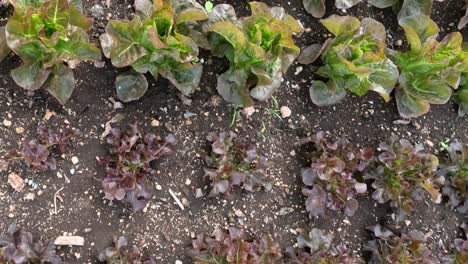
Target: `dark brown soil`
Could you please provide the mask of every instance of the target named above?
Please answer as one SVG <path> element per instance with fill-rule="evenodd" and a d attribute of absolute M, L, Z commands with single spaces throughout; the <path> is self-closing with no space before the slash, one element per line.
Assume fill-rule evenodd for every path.
<path fill-rule="evenodd" d="M 361 207 L 353 218 L 331 211 L 323 219 L 309 219 L 305 209 L 299 171 L 308 162 L 303 159 L 304 150 L 295 145 L 301 138 L 321 130 L 325 131 L 335 138 L 344 135 L 357 144 L 364 146 L 375 146 L 393 133 L 437 149 L 440 142 L 453 139 L 468 140 L 468 121 L 457 116 L 454 103 L 432 107 L 430 113 L 405 125 L 392 124 L 399 118 L 394 100 L 386 104 L 378 95 L 371 93 L 361 98 L 349 96 L 340 104 L 329 107 L 319 108 L 312 104 L 308 95 L 308 89 L 312 76 L 310 68 L 297 65 L 292 65 L 281 89 L 274 95 L 281 106 L 288 106 L 293 111 L 290 118 L 281 120 L 268 113 L 273 102 L 258 103 L 252 118 L 241 117 L 232 129 L 242 138 L 257 143 L 259 151 L 274 163 L 271 174 L 276 183 L 272 193 L 258 192 L 254 193 L 238 192 L 228 199 L 218 198 L 195 198 L 195 188 L 202 188 L 207 193 L 203 176 L 203 161 L 199 156 L 208 149 L 205 137 L 209 131 L 222 131 L 230 128 L 233 109 L 224 102 L 216 105 L 216 75 L 227 69 L 223 61 L 210 56 L 204 51 L 204 75 L 199 90 L 192 97 L 192 104 L 185 106 L 167 80 L 160 78 L 156 83 L 149 75 L 150 88 L 144 97 L 136 102 L 125 104 L 123 109 L 114 110 L 110 97 L 115 99 L 114 81 L 119 71 L 107 61 L 104 68 L 96 68 L 90 64 L 82 64 L 74 73 L 79 82 L 71 100 L 63 107 L 43 91 L 29 98 L 26 92 L 14 84 L 9 72 L 20 64 L 19 58 L 11 55 L 0 64 L 0 121 L 6 119 L 13 122 L 11 127 L 0 126 L 0 144 L 4 150 L 17 148 L 25 135 L 33 135 L 38 124 L 42 123 L 55 128 L 74 127 L 84 132 L 58 164 L 58 172 L 67 177 L 59 177 L 57 171 L 36 173 L 19 164 L 1 175 L 0 194 L 0 231 L 5 230 L 10 223 L 15 222 L 24 229 L 51 238 L 67 233 L 85 237 L 85 246 L 58 249 L 66 263 L 97 263 L 97 253 L 109 244 L 113 236 L 125 235 L 135 243 L 144 242 L 147 252 L 156 258 L 157 263 L 173 263 L 177 260 L 190 263 L 184 252 L 194 235 L 201 232 L 212 232 L 214 228 L 234 226 L 245 228 L 250 236 L 273 234 L 285 245 L 292 245 L 297 234 L 318 227 L 335 234 L 337 242 L 343 242 L 360 255 L 362 246 L 370 237 L 365 227 L 380 222 L 398 232 L 413 229 L 434 233 L 430 241 L 433 248 L 439 252 L 450 249 L 453 240 L 459 233 L 458 227 L 464 218 L 444 204 L 422 203 L 402 226 L 392 220 L 392 212 L 389 207 L 376 204 L 370 197 L 361 199 Z M 155 165 L 159 173 L 147 183 L 153 195 L 145 212 L 133 213 L 120 204 L 104 200 L 100 182 L 104 175 L 104 168 L 96 163 L 96 156 L 106 155 L 106 146 L 100 138 L 105 123 L 117 115 L 124 115 L 124 122 L 137 123 L 142 129 L 164 135 L 172 132 L 178 139 L 177 154 L 163 159 Z M 391 10 L 380 10 L 361 3 L 344 13 L 333 8 L 333 1 L 329 0 L 327 14 L 351 14 L 360 18 L 370 16 L 384 23 L 388 31 L 388 43 L 390 47 L 399 48 L 395 43 L 405 39 Z M 268 3 L 281 6 L 312 30 L 296 40 L 299 46 L 323 42 L 328 34 L 318 21 L 304 11 L 300 0 L 281 1 L 275 0 Z M 93 42 L 102 31 L 109 13 L 114 18 L 131 18 L 133 1 L 116 0 L 107 8 L 105 1 L 87 0 L 83 2 L 89 17 L 94 4 L 104 8 L 104 17 L 96 19 L 93 29 Z M 463 1 L 447 0 L 434 3 L 433 18 L 443 30 L 442 34 L 456 30 L 457 22 L 463 14 Z M 7 175 L 13 171 L 38 184 L 37 190 L 28 186 L 20 193 L 16 193 L 7 183 Z M 247 0 L 232 1 L 213 1 L 215 5 L 222 2 L 234 5 L 240 16 L 249 14 Z M 181 211 L 169 194 L 169 188 L 188 201 L 189 207 Z M 63 202 L 58 202 L 58 213 L 54 212 L 54 195 L 60 188 Z M 42 118 L 49 109 L 58 114 L 46 122 Z M 152 119 L 158 119 L 161 125 L 155 127 L 150 126 Z M 15 132 L 16 127 L 23 127 L 26 132 L 20 135 Z M 78 165 L 72 165 L 71 156 L 79 157 Z M 196 113 L 195 117 L 184 119 L 186 112 Z M 240 218 L 233 213 L 240 209 L 245 216 Z M 34 200 L 25 200 L 29 192 L 35 195 Z M 10 13 L 0 8 L 0 15 Z M 155 190 L 158 184 L 162 186 L 162 191 Z M 463 32 L 466 39 L 468 32 L 466 28 Z"/>

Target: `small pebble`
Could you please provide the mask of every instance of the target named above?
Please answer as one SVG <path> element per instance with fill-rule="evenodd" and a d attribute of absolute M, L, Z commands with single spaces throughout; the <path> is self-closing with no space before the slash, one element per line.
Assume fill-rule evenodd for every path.
<path fill-rule="evenodd" d="M 79 159 L 75 156 L 74 155 L 71 159 L 72 162 L 75 166 L 79 161 Z"/>
<path fill-rule="evenodd" d="M 154 119 L 151 121 L 151 126 L 156 127 L 160 125 L 160 122 L 158 120 Z"/>
<path fill-rule="evenodd" d="M 158 184 L 157 183 L 156 188 L 158 191 L 162 190 L 162 186 Z"/>
<path fill-rule="evenodd" d="M 286 106 L 282 106 L 280 109 L 281 114 L 282 118 L 287 118 L 291 116 L 291 112 L 292 113 L 290 108 Z"/>
<path fill-rule="evenodd" d="M 12 124 L 13 123 L 9 120 L 5 119 L 3 121 L 3 125 L 6 127 L 10 127 Z"/>
<path fill-rule="evenodd" d="M 191 184 L 191 180 L 187 178 L 185 182 L 185 186 L 186 184 L 187 186 Z"/>
<path fill-rule="evenodd" d="M 24 133 L 24 128 L 22 127 L 18 127 L 15 129 L 17 134 L 20 134 Z"/>

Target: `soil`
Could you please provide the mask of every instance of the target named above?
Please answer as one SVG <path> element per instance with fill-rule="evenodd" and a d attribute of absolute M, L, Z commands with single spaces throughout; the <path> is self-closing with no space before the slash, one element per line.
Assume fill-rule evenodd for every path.
<path fill-rule="evenodd" d="M 124 104 L 123 109 L 114 109 L 114 80 L 121 69 L 114 68 L 108 60 L 102 69 L 85 63 L 74 71 L 78 82 L 75 92 L 66 106 L 61 106 L 49 95 L 42 91 L 31 97 L 13 82 L 9 72 L 22 63 L 18 57 L 11 55 L 0 63 L 0 121 L 7 120 L 12 121 L 11 127 L 0 126 L 0 143 L 3 150 L 18 148 L 24 136 L 34 136 L 37 125 L 42 124 L 59 129 L 70 127 L 81 130 L 82 134 L 59 160 L 58 171 L 34 172 L 20 163 L 1 174 L 0 193 L 0 230 L 4 231 L 10 223 L 16 223 L 25 230 L 52 239 L 65 233 L 84 236 L 85 247 L 62 247 L 58 249 L 65 263 L 97 263 L 98 252 L 109 245 L 113 236 L 127 236 L 132 242 L 144 245 L 147 253 L 151 255 L 160 263 L 191 262 L 184 252 L 195 235 L 201 232 L 211 233 L 217 227 L 237 226 L 245 229 L 249 237 L 272 234 L 284 245 L 292 245 L 297 234 L 317 227 L 334 234 L 336 243 L 344 243 L 358 255 L 362 255 L 362 246 L 371 237 L 365 228 L 370 225 L 381 223 L 399 233 L 414 229 L 432 233 L 429 245 L 438 252 L 449 250 L 454 239 L 462 234 L 458 227 L 466 218 L 444 204 L 421 203 L 404 224 L 392 220 L 392 211 L 387 205 L 377 205 L 369 196 L 360 199 L 360 208 L 354 217 L 345 217 L 342 213 L 330 211 L 321 219 L 311 218 L 306 214 L 300 174 L 301 167 L 307 166 L 306 149 L 295 144 L 301 139 L 323 129 L 332 139 L 343 135 L 360 146 L 375 146 L 393 134 L 424 144 L 428 148 L 436 151 L 440 143 L 447 140 L 468 140 L 468 122 L 456 114 L 457 107 L 451 102 L 445 105 L 433 106 L 427 115 L 413 120 L 407 125 L 393 124 L 399 118 L 394 99 L 387 104 L 376 94 L 370 93 L 360 98 L 349 94 L 342 103 L 329 107 L 318 108 L 309 100 L 308 89 L 312 76 L 310 66 L 292 65 L 280 90 L 274 94 L 280 106 L 287 106 L 293 111 L 290 118 L 280 119 L 269 113 L 274 103 L 270 101 L 256 104 L 256 111 L 250 118 L 240 115 L 234 126 L 230 127 L 234 109 L 222 101 L 216 94 L 216 76 L 227 68 L 225 61 L 210 57 L 206 51 L 201 53 L 204 63 L 204 74 L 198 91 L 191 98 L 191 105 L 184 104 L 170 83 L 161 77 L 156 81 L 148 75 L 150 88 L 142 100 Z M 144 211 L 134 213 L 120 203 L 111 203 L 103 198 L 100 181 L 104 176 L 104 168 L 96 163 L 96 157 L 107 154 L 107 147 L 100 137 L 104 130 L 104 124 L 118 115 L 124 116 L 122 123 L 137 123 L 141 129 L 164 136 L 171 132 L 178 138 L 177 153 L 156 162 L 157 174 L 146 182 L 153 196 Z M 203 178 L 204 163 L 201 157 L 208 149 L 207 134 L 212 131 L 221 131 L 231 129 L 242 139 L 256 143 L 261 154 L 269 158 L 274 163 L 270 174 L 276 183 L 272 191 L 250 193 L 238 191 L 228 198 L 207 198 L 208 188 Z M 397 26 L 396 15 L 389 9 L 379 10 L 363 2 L 345 12 L 333 8 L 333 1 L 327 1 L 327 16 L 333 14 L 373 17 L 387 26 L 389 47 L 405 49 L 403 31 Z M 304 11 L 301 0 L 280 1 L 276 0 L 268 4 L 281 6 L 312 30 L 296 39 L 300 47 L 315 43 L 323 43 L 329 34 L 319 22 Z M 91 40 L 97 43 L 108 18 L 132 18 L 133 1 L 123 0 L 111 1 L 111 6 L 107 8 L 105 1 L 84 0 L 85 14 L 93 17 L 92 7 L 99 4 L 103 9 L 103 14 L 95 18 Z M 463 16 L 463 0 L 434 1 L 432 17 L 442 30 L 441 35 L 456 30 L 457 21 Z M 36 189 L 28 186 L 19 194 L 7 184 L 7 174 L 15 172 L 39 185 Z M 249 14 L 247 0 L 212 2 L 233 4 L 240 16 Z M 180 199 L 185 198 L 189 205 L 183 212 L 169 195 L 169 189 L 174 190 Z M 204 198 L 195 198 L 195 188 L 202 188 L 205 194 Z M 54 195 L 58 190 L 63 202 L 58 201 L 55 215 Z M 50 120 L 42 119 L 47 111 L 57 112 Z M 12 12 L 0 6 L 0 14 L 5 18 Z M 189 119 L 184 118 L 184 112 L 197 114 Z M 160 126 L 150 126 L 153 119 L 159 120 Z M 70 161 L 74 155 L 80 161 L 75 165 Z M 18 127 L 24 128 L 24 134 L 16 133 Z M 467 39 L 468 31 L 465 27 L 462 33 Z M 403 41 L 403 46 L 397 46 L 398 39 Z M 163 187 L 158 192 L 156 185 Z"/>

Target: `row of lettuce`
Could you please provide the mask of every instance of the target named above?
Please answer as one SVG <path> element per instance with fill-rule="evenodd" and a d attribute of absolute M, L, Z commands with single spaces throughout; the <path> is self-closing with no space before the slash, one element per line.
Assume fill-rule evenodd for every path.
<path fill-rule="evenodd" d="M 468 213 L 468 145 L 457 141 L 444 146 L 441 160 L 435 155 L 425 150 L 422 144 L 412 144 L 407 140 L 393 136 L 387 141 L 380 144 L 377 152 L 373 147 L 357 148 L 344 138 L 334 142 L 328 141 L 322 131 L 315 135 L 301 140 L 301 144 L 312 144 L 313 151 L 304 154 L 310 162 L 310 166 L 301 170 L 301 177 L 304 185 L 303 193 L 306 197 L 305 208 L 312 217 L 320 217 L 325 215 L 327 210 L 342 211 L 351 218 L 360 207 L 356 197 L 368 194 L 368 183 L 373 188 L 372 199 L 381 204 L 387 204 L 396 210 L 396 221 L 402 221 L 419 204 L 428 198 L 440 204 L 445 196 L 450 206 L 463 215 Z M 127 125 L 120 127 L 114 125 L 106 131 L 110 155 L 96 158 L 98 162 L 105 166 L 106 175 L 102 181 L 105 198 L 112 201 L 121 201 L 136 211 L 144 209 L 151 197 L 146 187 L 147 178 L 154 178 L 155 169 L 150 164 L 154 161 L 176 152 L 177 139 L 171 134 L 163 138 L 151 133 L 140 132 L 136 125 Z M 221 195 L 232 195 L 238 188 L 250 192 L 260 190 L 271 191 L 275 183 L 270 176 L 271 160 L 258 154 L 255 145 L 240 139 L 232 132 L 213 133 L 206 135 L 212 150 L 203 156 L 206 165 L 204 178 L 210 181 L 209 197 Z M 56 170 L 57 164 L 54 152 L 65 153 L 71 139 L 80 136 L 79 131 L 67 130 L 55 132 L 43 126 L 38 126 L 36 138 L 24 140 L 22 146 L 13 149 L 0 158 L 1 169 L 6 171 L 11 163 L 22 161 L 32 170 Z"/>
<path fill-rule="evenodd" d="M 449 253 L 442 253 L 438 254 L 427 245 L 428 235 L 416 230 L 398 235 L 380 225 L 367 227 L 373 237 L 363 247 L 364 252 L 368 252 L 371 256 L 367 262 L 362 257 L 352 252 L 343 244 L 334 243 L 333 235 L 324 233 L 321 229 L 312 229 L 309 234 L 298 235 L 296 246 L 282 248 L 274 235 L 266 235 L 261 238 L 247 239 L 243 230 L 231 227 L 227 232 L 218 228 L 212 235 L 200 234 L 192 240 L 192 246 L 185 251 L 191 258 L 193 264 L 229 264 L 314 264 L 318 263 L 335 264 L 394 263 L 457 264 L 468 262 L 468 226 L 462 225 L 466 238 L 455 238 L 454 247 Z M 13 223 L 4 235 L 0 236 L 0 262 L 5 263 L 41 263 L 62 264 L 62 260 L 57 254 L 52 241 L 41 240 L 33 237 L 31 233 L 22 231 Z M 158 263 L 155 259 L 145 254 L 141 246 L 131 245 L 124 236 L 114 238 L 113 245 L 101 251 L 98 256 L 99 261 L 110 264 L 154 264 Z"/>
<path fill-rule="evenodd" d="M 217 91 L 229 103 L 241 106 L 251 106 L 255 100 L 264 101 L 271 97 L 276 90 L 281 87 L 283 76 L 298 56 L 300 63 L 307 64 L 314 63 L 320 56 L 322 65 L 315 73 L 316 77 L 310 88 L 311 101 L 319 106 L 335 104 L 342 100 L 348 92 L 361 96 L 370 90 L 378 93 L 388 102 L 393 90 L 400 115 L 407 118 L 418 117 L 428 112 L 431 104 L 445 104 L 452 98 L 459 106 L 459 113 L 462 117 L 468 110 L 468 64 L 467 49 L 459 32 L 450 33 L 441 41 L 436 40 L 440 29 L 429 17 L 433 1 L 384 1 L 375 5 L 379 7 L 399 6 L 398 22 L 404 30 L 410 47 L 404 51 L 397 51 L 387 48 L 385 26 L 371 18 L 358 19 L 354 17 L 333 15 L 320 21 L 335 37 L 327 40 L 323 45 L 315 44 L 301 49 L 295 45 L 293 37 L 303 33 L 303 25 L 279 7 L 271 7 L 259 2 L 250 2 L 251 16 L 238 18 L 232 5 L 220 4 L 207 10 L 194 1 L 176 0 L 135 0 L 135 17 L 130 21 L 110 20 L 100 40 L 103 53 L 117 68 L 130 66 L 130 70 L 119 75 L 116 80 L 116 90 L 118 98 L 125 102 L 140 99 L 148 89 L 148 82 L 143 74 L 149 72 L 155 79 L 160 75 L 169 80 L 184 95 L 191 95 L 199 85 L 203 69 L 202 63 L 198 57 L 200 48 L 210 50 L 214 56 L 228 58 L 230 69 L 218 76 Z M 5 27 L 0 29 L 0 59 L 4 58 L 11 50 L 23 59 L 23 64 L 10 72 L 16 84 L 31 92 L 43 87 L 64 105 L 71 96 L 76 84 L 72 69 L 82 61 L 98 61 L 102 60 L 100 50 L 89 42 L 86 31 L 91 27 L 91 20 L 83 16 L 81 1 L 53 0 L 22 1 L 10 0 L 14 7 L 14 13 Z M 311 7 L 304 1 L 306 10 L 311 11 Z M 323 1 L 312 1 L 323 6 Z"/>

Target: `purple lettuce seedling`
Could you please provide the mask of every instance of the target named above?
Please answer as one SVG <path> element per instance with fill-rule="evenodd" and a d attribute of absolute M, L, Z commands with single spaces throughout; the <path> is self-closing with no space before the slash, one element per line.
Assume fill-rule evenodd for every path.
<path fill-rule="evenodd" d="M 222 132 L 219 135 L 213 132 L 207 136 L 207 140 L 212 143 L 211 148 L 212 148 L 211 155 L 205 156 L 205 161 L 208 167 L 205 170 L 205 176 L 211 180 L 212 189 L 210 195 L 214 196 L 221 193 L 225 194 L 229 192 L 233 186 L 239 186 L 248 191 L 253 191 L 261 186 L 267 191 L 272 190 L 272 181 L 266 177 L 267 172 L 269 167 L 269 163 L 265 157 L 258 155 L 255 145 L 240 143 L 233 132 Z"/>
<path fill-rule="evenodd" d="M 31 233 L 27 232 L 22 232 L 15 224 L 11 224 L 5 234 L 0 236 L 0 263 L 7 263 L 5 264 L 13 263 L 17 264 L 30 263 L 40 263 L 61 264 L 62 262 L 60 257 L 56 255 L 55 249 L 52 241 L 46 241 L 34 239 Z"/>
<path fill-rule="evenodd" d="M 350 142 L 343 138 L 335 143 L 330 143 L 326 140 L 324 132 L 318 132 L 312 139 L 317 149 L 313 154 L 310 167 L 303 168 L 301 172 L 302 180 L 307 187 L 303 189 L 303 194 L 307 196 L 306 205 L 306 210 L 313 216 L 324 216 L 327 207 L 333 210 L 344 210 L 348 216 L 352 216 L 360 205 L 354 196 L 366 193 L 367 189 L 367 185 L 363 182 L 356 179 L 359 173 L 362 173 L 374 159 L 374 152 L 371 148 L 358 149 L 348 143 Z"/>
<path fill-rule="evenodd" d="M 395 234 L 379 225 L 375 225 L 368 228 L 372 233 L 374 237 L 374 239 L 367 242 L 363 250 L 371 252 L 371 258 L 369 263 L 413 263 L 436 264 L 441 263 L 439 259 L 434 256 L 430 248 L 426 244 L 427 236 L 422 232 L 414 230 L 400 236 L 396 236 Z"/>
<path fill-rule="evenodd" d="M 291 247 L 287 248 L 285 252 L 285 257 L 282 263 L 291 264 L 327 263 L 361 264 L 365 262 L 361 259 L 356 257 L 343 245 L 335 246 L 332 244 L 333 236 L 323 234 L 322 230 L 314 228 L 309 234 L 308 236 L 299 236 L 297 239 L 297 248 Z"/>
<path fill-rule="evenodd" d="M 221 263 L 225 264 L 229 263 L 244 264 L 269 263 L 281 263 L 277 261 L 281 260 L 281 249 L 278 243 L 274 241 L 271 237 L 267 236 L 260 240 L 248 241 L 244 238 L 244 232 L 239 229 L 231 227 L 228 233 L 221 230 L 216 230 L 212 236 L 208 236 L 204 234 L 199 234 L 192 242 L 192 248 L 188 250 L 188 255 L 191 257 L 194 264 L 198 264 Z"/>
<path fill-rule="evenodd" d="M 155 134 L 149 133 L 145 135 L 138 130 L 136 125 L 127 125 L 124 129 L 116 128 L 112 128 L 107 138 L 107 142 L 110 146 L 110 157 L 98 157 L 97 159 L 100 164 L 106 165 L 106 176 L 102 182 L 106 199 L 113 200 L 123 201 L 131 205 L 135 212 L 144 208 L 150 196 L 149 192 L 145 189 L 145 178 L 154 172 L 150 165 L 151 162 L 174 152 L 176 141 L 174 135 L 170 134 L 164 139 L 159 138 Z"/>
<path fill-rule="evenodd" d="M 133 245 L 132 246 L 128 245 L 128 241 L 124 236 L 118 237 L 120 238 L 115 237 L 113 242 L 113 246 L 105 249 L 99 254 L 99 261 L 109 264 L 157 264 L 152 258 L 144 257 L 141 250 L 137 246 Z"/>
<path fill-rule="evenodd" d="M 399 140 L 398 136 L 392 136 L 388 141 L 380 143 L 380 149 L 381 153 L 378 157 L 378 166 L 372 171 L 366 174 L 364 178 L 374 180 L 372 186 L 375 190 L 372 195 L 373 199 L 380 203 L 385 203 L 390 201 L 391 206 L 398 209 L 398 220 L 401 220 L 412 211 L 416 203 L 424 199 L 423 191 L 429 193 L 433 201 L 437 203 L 441 202 L 441 196 L 439 188 L 444 184 L 444 178 L 436 175 L 439 162 L 437 157 L 424 151 L 423 145 L 419 144 L 413 145 L 407 140 L 403 139 Z"/>
<path fill-rule="evenodd" d="M 468 145 L 460 142 L 456 142 L 449 145 L 447 149 L 449 155 L 449 159 L 448 163 L 441 166 L 437 173 L 440 176 L 445 177 L 445 185 L 442 189 L 442 195 L 449 197 L 449 202 L 451 206 L 461 213 L 465 214 L 468 213 Z"/>
<path fill-rule="evenodd" d="M 0 162 L 2 169 L 6 169 L 11 162 L 21 160 L 25 162 L 31 169 L 43 171 L 48 169 L 55 170 L 56 168 L 56 161 L 54 154 L 57 150 L 62 154 L 64 154 L 71 138 L 79 134 L 78 130 L 67 129 L 61 132 L 55 132 L 40 124 L 37 129 L 37 137 L 33 139 L 24 139 L 20 151 L 15 150 L 11 151 L 0 159 Z"/>

